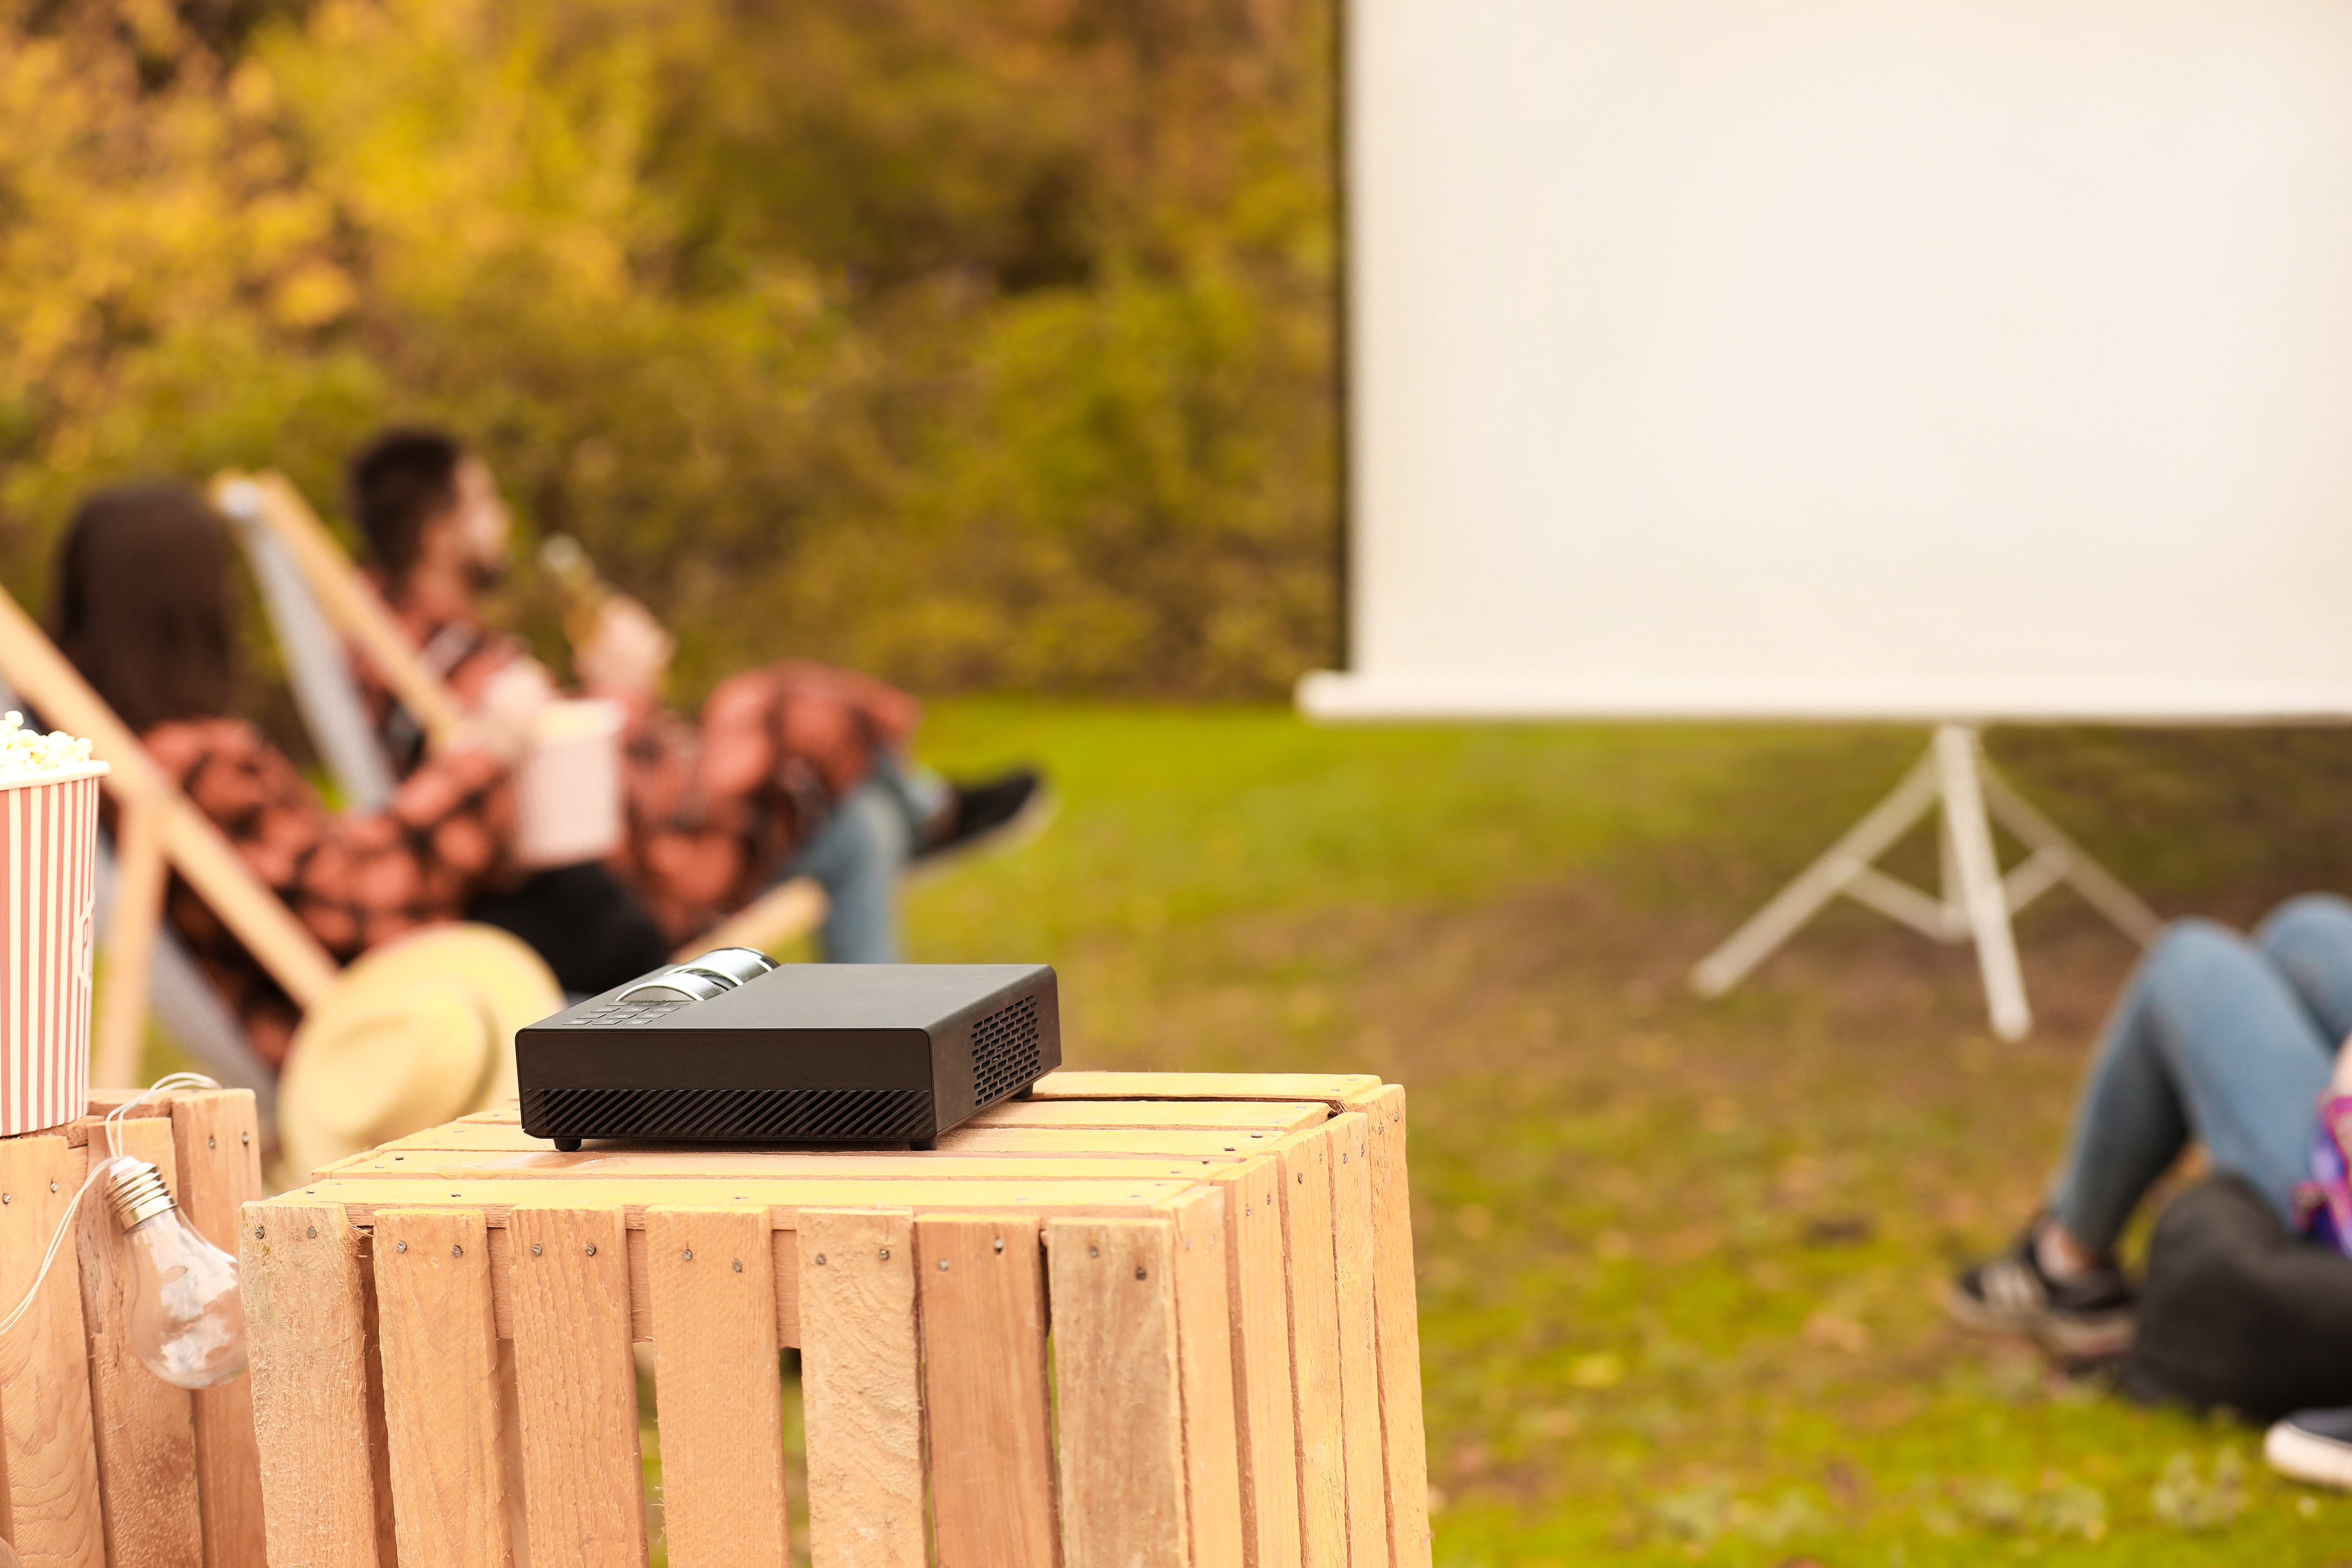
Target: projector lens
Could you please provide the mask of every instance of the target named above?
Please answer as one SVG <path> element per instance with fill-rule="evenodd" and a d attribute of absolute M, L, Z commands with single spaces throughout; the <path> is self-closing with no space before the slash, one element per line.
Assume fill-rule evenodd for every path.
<path fill-rule="evenodd" d="M 619 1001 L 698 1001 L 720 994 L 732 987 L 732 984 L 711 975 L 698 973 L 683 965 L 664 972 L 624 993 Z"/>
<path fill-rule="evenodd" d="M 715 950 L 697 957 L 682 967 L 724 978 L 730 985 L 747 983 L 776 968 L 777 964 L 764 954 L 748 948 L 730 947 Z"/>

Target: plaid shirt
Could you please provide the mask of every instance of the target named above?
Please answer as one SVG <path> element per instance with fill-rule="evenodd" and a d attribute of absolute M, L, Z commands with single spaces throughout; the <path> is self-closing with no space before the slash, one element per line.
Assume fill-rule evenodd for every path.
<path fill-rule="evenodd" d="M 632 705 L 623 739 L 625 837 L 609 863 L 636 890 L 673 942 L 682 944 L 755 899 L 838 802 L 867 777 L 877 752 L 903 744 L 919 718 L 919 704 L 908 694 L 861 674 L 803 661 L 789 661 L 737 675 L 714 689 L 697 722 L 649 700 Z M 473 708 L 492 676 L 525 651 L 520 643 L 469 619 L 436 620 L 396 605 L 393 616 L 464 708 Z M 396 770 L 423 754 L 418 727 L 363 656 L 353 653 L 354 671 Z"/>
<path fill-rule="evenodd" d="M 467 905 L 507 874 L 515 806 L 504 763 L 485 752 L 465 751 L 436 756 L 408 776 L 384 811 L 370 816 L 335 816 L 286 758 L 247 723 L 230 717 L 167 721 L 142 737 L 149 752 L 205 816 L 223 831 L 253 871 L 337 960 L 347 963 L 383 942 L 429 923 L 461 918 Z M 186 884 L 174 875 L 166 896 L 166 915 L 239 1016 L 257 1051 L 275 1065 L 284 1060 L 300 1011 Z"/>

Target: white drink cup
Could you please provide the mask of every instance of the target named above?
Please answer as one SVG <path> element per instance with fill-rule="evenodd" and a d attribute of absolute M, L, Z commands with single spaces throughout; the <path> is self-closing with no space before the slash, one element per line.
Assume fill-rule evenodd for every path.
<path fill-rule="evenodd" d="M 555 701 L 540 717 L 532 745 L 514 769 L 518 815 L 518 861 L 529 868 L 550 868 L 601 858 L 618 846 L 623 831 L 621 734 L 626 718 L 620 703 L 593 699 Z"/>

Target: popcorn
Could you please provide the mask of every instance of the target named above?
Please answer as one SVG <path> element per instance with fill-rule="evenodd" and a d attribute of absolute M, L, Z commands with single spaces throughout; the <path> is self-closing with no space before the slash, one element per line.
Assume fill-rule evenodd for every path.
<path fill-rule="evenodd" d="M 0 715 L 0 780 L 21 779 L 72 768 L 90 761 L 91 742 L 59 731 L 41 732 L 26 729 L 22 713 L 11 710 Z"/>

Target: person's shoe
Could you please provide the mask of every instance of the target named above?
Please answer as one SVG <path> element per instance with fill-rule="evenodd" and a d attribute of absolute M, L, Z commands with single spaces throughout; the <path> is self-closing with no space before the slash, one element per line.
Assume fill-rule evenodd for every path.
<path fill-rule="evenodd" d="M 2110 1360 L 2128 1350 L 2134 1329 L 2133 1293 L 2121 1270 L 2109 1264 L 2065 1280 L 2052 1279 L 2042 1269 L 2036 1256 L 2035 1227 L 2030 1226 L 2010 1251 L 1969 1268 L 1958 1278 L 1948 1299 L 1950 1314 L 1965 1326 L 1989 1331 L 2024 1334 L 2063 1360 L 2081 1363 Z"/>
<path fill-rule="evenodd" d="M 2298 1412 L 2271 1426 L 2264 1441 L 2264 1457 L 2274 1469 L 2293 1479 L 2340 1489 L 2352 1489 L 2352 1407 Z"/>
<path fill-rule="evenodd" d="M 914 861 L 929 868 L 988 846 L 1007 846 L 1040 830 L 1052 815 L 1053 799 L 1041 773 L 1026 767 L 972 783 L 950 782 L 951 798 L 939 830 L 913 854 Z"/>

